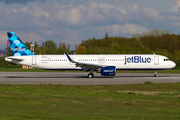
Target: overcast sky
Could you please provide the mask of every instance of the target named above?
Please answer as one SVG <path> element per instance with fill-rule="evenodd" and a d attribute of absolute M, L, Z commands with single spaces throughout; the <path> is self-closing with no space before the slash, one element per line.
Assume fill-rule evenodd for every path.
<path fill-rule="evenodd" d="M 180 0 L 0 0 L 0 48 L 6 48 L 7 36 L 6 32 L 11 31 L 15 32 L 24 42 L 33 42 L 38 41 L 39 45 L 41 45 L 43 41 L 52 40 L 59 45 L 60 42 L 64 42 L 67 44 L 71 44 L 71 49 L 74 49 L 75 44 L 80 44 L 82 40 L 93 38 L 104 38 L 106 31 L 109 36 L 114 36 L 131 37 L 135 33 L 140 33 L 146 32 L 152 29 L 168 30 L 175 34 L 180 34 Z"/>

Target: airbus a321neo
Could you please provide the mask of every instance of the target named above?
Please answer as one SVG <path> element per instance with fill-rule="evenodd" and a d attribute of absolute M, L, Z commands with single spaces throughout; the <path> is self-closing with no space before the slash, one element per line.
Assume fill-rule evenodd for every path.
<path fill-rule="evenodd" d="M 63 55 L 36 55 L 30 51 L 20 39 L 14 32 L 7 32 L 8 37 L 12 53 L 13 56 L 6 57 L 5 60 L 16 64 L 31 66 L 35 68 L 45 69 L 52 70 L 76 70 L 91 71 L 88 75 L 89 78 L 95 77 L 94 76 L 93 72 L 101 73 L 102 75 L 109 76 L 115 76 L 117 70 L 161 70 L 170 69 L 176 66 L 174 62 L 170 60 L 166 57 L 161 55 L 149 54 L 134 54 L 112 55 L 109 54 L 105 55 L 69 55 L 66 53 Z M 155 71 L 154 76 L 156 77 L 159 75 Z"/>

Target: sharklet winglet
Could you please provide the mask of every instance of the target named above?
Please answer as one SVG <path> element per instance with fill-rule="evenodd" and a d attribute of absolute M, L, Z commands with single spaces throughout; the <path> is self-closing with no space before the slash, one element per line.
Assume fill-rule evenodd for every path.
<path fill-rule="evenodd" d="M 70 62 L 74 62 L 73 61 L 70 56 L 69 56 L 67 52 L 65 52 L 65 53 L 67 57 Z"/>

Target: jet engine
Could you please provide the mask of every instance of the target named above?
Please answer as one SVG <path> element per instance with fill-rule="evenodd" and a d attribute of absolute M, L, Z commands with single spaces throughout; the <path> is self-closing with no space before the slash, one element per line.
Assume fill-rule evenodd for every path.
<path fill-rule="evenodd" d="M 107 66 L 105 67 L 101 67 L 101 74 L 103 75 L 110 76 L 114 76 L 116 73 L 116 67 L 114 66 Z"/>

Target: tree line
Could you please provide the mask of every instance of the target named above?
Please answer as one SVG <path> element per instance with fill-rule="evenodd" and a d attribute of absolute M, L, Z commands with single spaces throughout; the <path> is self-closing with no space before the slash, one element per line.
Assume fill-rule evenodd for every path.
<path fill-rule="evenodd" d="M 153 54 L 157 54 L 166 56 L 173 61 L 180 67 L 180 35 L 177 35 L 173 34 L 169 31 L 165 30 L 152 29 L 148 32 L 145 32 L 141 34 L 135 33 L 137 34 L 133 34 L 131 38 L 118 36 L 113 37 L 109 37 L 107 32 L 104 38 L 98 39 L 94 38 L 86 40 L 83 40 L 75 52 L 77 54 Z M 67 52 L 71 54 L 71 53 L 75 51 L 70 51 L 65 44 L 64 45 L 63 43 L 61 47 L 57 47 L 56 43 L 55 43 L 51 40 L 49 40 L 45 42 L 44 46 L 40 46 L 37 44 L 35 44 L 35 54 L 39 55 L 40 54 L 64 54 L 64 52 Z M 0 66 L 7 65 L 12 65 L 12 64 L 8 62 L 8 63 L 4 61 L 2 57 L 0 59 Z M 7 55 L 10 56 L 12 55 L 11 51 L 9 46 Z M 30 47 L 30 43 L 26 42 L 25 44 L 29 49 Z"/>
<path fill-rule="evenodd" d="M 173 34 L 169 31 L 165 30 L 152 29 L 148 32 L 145 32 L 141 34 L 133 34 L 133 36 L 129 38 L 125 37 L 117 36 L 113 37 L 109 37 L 108 34 L 109 33 L 106 33 L 104 38 L 100 39 L 92 38 L 93 39 L 83 40 L 82 43 L 78 47 L 76 53 L 79 54 L 155 54 L 153 53 L 166 56 L 173 61 L 180 67 L 180 35 L 177 35 Z"/>

